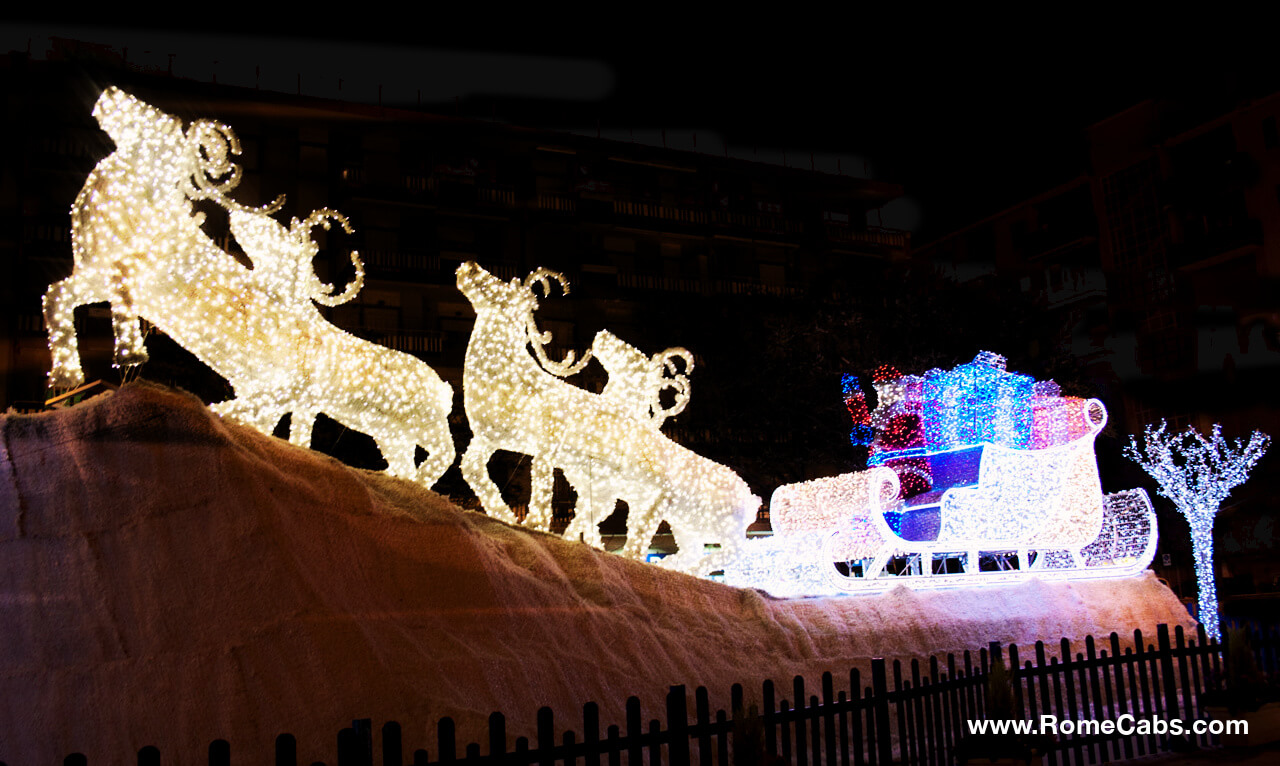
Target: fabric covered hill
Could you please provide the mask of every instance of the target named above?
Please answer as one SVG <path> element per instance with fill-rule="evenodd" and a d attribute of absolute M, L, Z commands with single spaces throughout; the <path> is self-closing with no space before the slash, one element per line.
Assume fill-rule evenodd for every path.
<path fill-rule="evenodd" d="M 167 763 L 196 762 L 215 737 L 231 741 L 234 763 L 267 762 L 278 732 L 297 735 L 300 761 L 331 760 L 336 732 L 355 718 L 402 722 L 406 749 L 433 748 L 436 721 L 447 714 L 458 720 L 462 742 L 477 738 L 490 711 L 505 711 L 512 734 L 531 734 L 538 707 L 551 705 L 562 725 L 578 724 L 582 702 L 597 701 L 603 723 L 621 722 L 627 695 L 641 696 L 646 717 L 657 716 L 669 684 L 707 685 L 716 706 L 725 706 L 731 683 L 743 682 L 750 702 L 767 676 L 787 685 L 797 673 L 816 683 L 824 669 L 842 673 L 876 655 L 909 657 L 1005 642 L 1149 630 L 1159 623 L 1194 625 L 1172 593 L 1150 576 L 1125 581 L 920 593 L 899 589 L 880 597 L 780 600 L 662 570 L 467 512 L 417 485 L 361 470 L 222 421 L 190 395 L 146 385 L 131 385 L 60 413 L 0 418 L 0 631 L 0 761 L 49 764 L 79 750 L 93 763 L 127 763 L 140 746 L 157 745 Z"/>

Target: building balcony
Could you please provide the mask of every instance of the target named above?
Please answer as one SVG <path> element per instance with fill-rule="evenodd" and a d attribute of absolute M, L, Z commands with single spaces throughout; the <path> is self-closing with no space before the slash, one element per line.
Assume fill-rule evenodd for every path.
<path fill-rule="evenodd" d="M 792 298 L 803 297 L 805 292 L 803 287 L 786 284 L 773 284 L 755 280 L 715 280 L 714 285 L 714 291 L 719 294 L 783 297 Z"/>
<path fill-rule="evenodd" d="M 1091 300 L 1105 300 L 1107 293 L 1107 284 L 1105 275 L 1100 271 L 1084 271 L 1065 275 L 1056 280 L 1050 279 L 1048 286 L 1038 292 L 1038 297 L 1048 309 L 1056 309 Z"/>
<path fill-rule="evenodd" d="M 1169 263 L 1172 268 L 1193 269 L 1231 258 L 1247 249 L 1260 246 L 1263 241 L 1263 230 L 1260 221 L 1250 218 L 1238 218 L 1215 225 L 1213 221 L 1196 228 L 1184 227 L 1184 235 L 1181 242 L 1174 244 L 1169 250 Z"/>
<path fill-rule="evenodd" d="M 872 245 L 884 248 L 899 249 L 905 250 L 908 246 L 910 241 L 910 233 L 905 231 L 880 227 L 869 227 L 865 230 L 852 228 L 838 223 L 825 223 L 825 232 L 827 239 L 833 242 Z"/>
<path fill-rule="evenodd" d="M 707 210 L 681 206 L 665 205 L 646 201 L 624 200 L 614 200 L 613 209 L 615 216 L 621 216 L 660 219 L 690 225 L 706 225 L 709 219 Z"/>
<path fill-rule="evenodd" d="M 702 286 L 700 280 L 692 279 L 640 274 L 620 271 L 617 275 L 618 287 L 636 289 L 657 290 L 671 292 L 702 293 Z"/>
<path fill-rule="evenodd" d="M 574 214 L 577 209 L 577 201 L 576 196 L 559 192 L 541 191 L 536 194 L 534 200 L 534 207 L 540 210 L 570 215 Z"/>
<path fill-rule="evenodd" d="M 354 328 L 349 330 L 352 334 L 395 350 L 418 356 L 442 353 L 444 346 L 444 333 L 431 331 L 388 330 L 376 328 Z"/>
<path fill-rule="evenodd" d="M 438 255 L 424 250 L 396 249 L 359 250 L 360 256 L 366 265 L 374 270 L 375 277 L 384 272 L 394 273 L 398 275 L 436 275 L 440 269 L 440 259 Z"/>

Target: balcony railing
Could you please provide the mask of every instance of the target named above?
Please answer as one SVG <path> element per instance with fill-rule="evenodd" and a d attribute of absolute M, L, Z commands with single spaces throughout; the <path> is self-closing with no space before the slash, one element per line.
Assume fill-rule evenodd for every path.
<path fill-rule="evenodd" d="M 538 209 L 562 213 L 571 214 L 576 211 L 576 200 L 574 196 L 562 193 L 545 191 L 536 193 L 535 204 Z"/>
<path fill-rule="evenodd" d="M 802 223 L 782 216 L 759 213 L 743 213 L 724 210 L 716 210 L 711 212 L 709 217 L 714 223 L 724 226 L 777 234 L 798 235 L 803 233 L 804 227 Z"/>
<path fill-rule="evenodd" d="M 619 287 L 627 288 L 657 290 L 672 292 L 701 293 L 702 289 L 700 282 L 694 279 L 638 274 L 630 272 L 618 272 L 617 277 Z"/>
<path fill-rule="evenodd" d="M 653 218 L 694 225 L 706 225 L 709 219 L 707 211 L 700 209 L 688 207 L 667 205 L 646 201 L 624 200 L 614 200 L 613 207 L 615 215 L 638 217 Z"/>
<path fill-rule="evenodd" d="M 424 251 L 407 250 L 373 249 L 375 250 L 360 250 L 360 256 L 367 265 L 380 269 L 391 271 L 410 272 L 434 272 L 440 269 L 440 260 L 437 254 Z"/>
<path fill-rule="evenodd" d="M 372 328 L 356 328 L 351 331 L 361 337 L 392 349 L 415 355 L 432 354 L 442 353 L 444 334 L 440 332 L 430 331 L 387 330 Z"/>
<path fill-rule="evenodd" d="M 412 193 L 434 193 L 436 189 L 435 177 L 425 174 L 407 174 L 403 176 L 403 182 L 406 189 Z"/>
<path fill-rule="evenodd" d="M 716 293 L 724 294 L 757 296 L 764 295 L 778 297 L 801 297 L 804 293 L 803 288 L 794 285 L 780 284 L 771 284 L 763 282 L 750 280 L 717 280 L 714 284 Z"/>
<path fill-rule="evenodd" d="M 513 188 L 499 185 L 478 185 L 477 192 L 477 198 L 480 203 L 505 207 L 514 207 L 516 203 L 515 192 Z"/>
<path fill-rule="evenodd" d="M 895 248 L 906 248 L 909 242 L 909 233 L 904 231 L 875 227 L 869 227 L 865 230 L 851 228 L 838 224 L 825 224 L 827 238 L 833 241 L 871 244 Z"/>

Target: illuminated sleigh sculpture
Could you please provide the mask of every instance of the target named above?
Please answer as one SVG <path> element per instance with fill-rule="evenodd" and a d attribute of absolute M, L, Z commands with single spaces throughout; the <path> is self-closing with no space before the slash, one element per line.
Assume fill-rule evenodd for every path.
<path fill-rule="evenodd" d="M 677 372 L 676 359 L 683 359 L 686 373 L 692 360 L 684 349 L 675 349 L 647 358 L 606 331 L 597 335 L 591 351 L 575 364 L 572 351 L 560 363 L 548 359 L 544 345 L 551 337 L 537 330 L 534 313 L 539 304 L 536 287 L 548 294 L 552 280 L 567 288 L 564 276 L 542 268 L 522 280 L 501 281 L 471 261 L 457 269 L 457 285 L 475 309 L 476 319 L 464 362 L 464 402 L 473 437 L 461 460 L 461 471 L 488 514 L 513 524 L 518 521 L 488 473 L 488 461 L 497 449 L 531 455 L 531 494 L 526 524 L 546 530 L 550 525 L 553 469 L 559 468 L 578 494 L 577 508 L 564 537 L 602 546 L 597 524 L 611 514 L 618 499 L 628 503 L 628 535 L 620 554 L 642 560 L 661 521 L 668 521 L 680 552 L 662 560 L 662 566 L 698 574 L 713 572 L 739 548 L 761 502 L 737 474 L 671 441 L 658 429 L 665 417 L 681 410 L 688 399 L 688 379 Z M 580 371 L 594 352 L 610 373 L 608 387 L 598 395 L 560 379 Z M 659 396 L 663 388 L 676 389 L 676 404 L 664 409 Z M 704 554 L 707 544 L 722 546 L 718 553 Z"/>
<path fill-rule="evenodd" d="M 260 210 L 243 206 L 225 196 L 239 182 L 239 169 L 227 157 L 240 151 L 231 128 L 208 121 L 195 121 L 184 134 L 182 122 L 113 87 L 103 92 L 92 112 L 118 148 L 94 168 L 71 209 L 74 273 L 49 288 L 43 302 L 53 362 L 49 383 L 57 390 L 84 382 L 72 313 L 80 304 L 110 302 L 117 367 L 136 365 L 147 360 L 138 318 L 148 320 L 228 380 L 237 396 L 210 409 L 269 434 L 286 414 L 291 414 L 290 442 L 309 447 L 313 422 L 319 412 L 374 438 L 392 474 L 434 485 L 456 456 L 446 417 L 452 408 L 453 390 L 430 367 L 413 357 L 352 336 L 326 321 L 312 302 L 335 306 L 353 298 L 363 284 L 363 269 L 355 253 L 351 254 L 358 276 L 341 295 L 318 280 L 311 262 L 318 250 L 310 229 L 335 221 L 350 232 L 346 218 L 324 209 L 287 228 L 269 217 L 283 200 Z M 249 270 L 202 232 L 203 216 L 194 214 L 193 201 L 208 198 L 228 210 L 232 233 L 255 265 Z M 417 446 L 429 452 L 425 462 L 415 467 Z"/>
<path fill-rule="evenodd" d="M 1108 416 L 1101 401 L 1059 397 L 1055 385 L 1005 373 L 1003 358 L 987 353 L 951 371 L 933 371 L 924 378 L 903 378 L 885 370 L 875 384 L 880 402 L 875 413 L 855 426 L 855 443 L 873 438 L 870 470 L 778 488 L 772 499 L 770 513 L 776 536 L 752 549 L 725 575 L 728 582 L 760 585 L 778 594 L 872 592 L 900 585 L 931 588 L 1028 579 L 1079 579 L 1133 576 L 1145 569 L 1156 551 L 1156 522 L 1148 496 L 1142 488 L 1104 496 L 1092 447 Z M 849 403 L 857 421 L 860 392 Z"/>

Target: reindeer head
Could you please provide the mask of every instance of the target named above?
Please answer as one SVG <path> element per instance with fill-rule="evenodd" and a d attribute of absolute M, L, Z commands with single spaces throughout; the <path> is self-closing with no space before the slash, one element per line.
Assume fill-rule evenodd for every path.
<path fill-rule="evenodd" d="M 522 283 L 517 277 L 505 283 L 471 260 L 460 265 L 456 271 L 457 285 L 478 313 L 486 310 L 495 311 L 512 323 L 523 323 L 528 343 L 532 347 L 539 362 L 546 371 L 561 377 L 573 374 L 581 370 L 590 358 L 590 352 L 586 353 L 578 363 L 574 365 L 574 353 L 570 351 L 564 360 L 556 362 L 547 358 L 544 345 L 551 340 L 551 333 L 538 331 L 534 313 L 539 305 L 539 296 L 534 286 L 541 285 L 544 297 L 550 293 L 551 281 L 559 284 L 566 295 L 570 284 L 562 274 L 543 268 L 534 269 Z"/>
<path fill-rule="evenodd" d="M 317 210 L 304 220 L 293 219 L 288 229 L 262 211 L 243 208 L 232 208 L 229 212 L 230 228 L 236 240 L 252 260 L 256 279 L 273 293 L 295 302 L 315 301 L 328 306 L 340 305 L 356 296 L 363 284 L 363 264 L 354 250 L 350 255 L 356 270 L 356 277 L 342 294 L 335 294 L 333 286 L 322 282 L 315 272 L 313 260 L 319 251 L 319 245 L 312 239 L 311 232 L 316 225 L 328 229 L 331 221 L 336 221 L 348 234 L 353 231 L 346 217 L 330 209 Z"/>
<path fill-rule="evenodd" d="M 94 106 L 92 114 L 117 146 L 116 156 L 122 158 L 138 173 L 147 174 L 158 172 L 164 174 L 164 179 L 152 179 L 170 184 L 178 184 L 192 172 L 190 152 L 181 121 L 111 85 L 104 90 Z"/>

